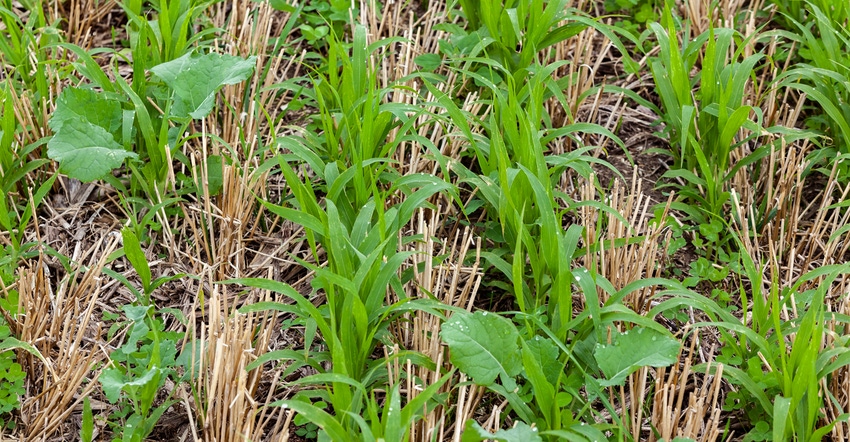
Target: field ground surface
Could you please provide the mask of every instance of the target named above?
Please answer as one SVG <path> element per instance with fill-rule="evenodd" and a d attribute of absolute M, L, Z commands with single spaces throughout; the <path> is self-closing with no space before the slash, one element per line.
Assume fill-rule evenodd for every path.
<path fill-rule="evenodd" d="M 850 4 L 843 0 L 269 0 L 0 0 L 0 439 L 27 441 L 653 441 L 846 441 L 850 436 L 850 195 Z"/>

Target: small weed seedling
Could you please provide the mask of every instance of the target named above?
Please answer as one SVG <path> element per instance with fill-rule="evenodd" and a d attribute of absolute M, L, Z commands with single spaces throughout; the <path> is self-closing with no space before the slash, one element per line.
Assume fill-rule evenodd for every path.
<path fill-rule="evenodd" d="M 4 429 L 14 425 L 14 421 L 7 419 L 10 412 L 20 407 L 19 397 L 24 394 L 23 382 L 26 374 L 22 371 L 22 367 L 17 363 L 14 352 L 8 350 L 0 352 L 0 429 Z M 0 317 L 0 343 L 9 338 L 11 334 L 8 324 Z"/>
<path fill-rule="evenodd" d="M 166 332 L 163 321 L 157 316 L 150 297 L 151 293 L 162 284 L 185 275 L 176 275 L 152 280 L 151 270 L 137 238 L 129 228 L 123 228 L 122 233 L 125 254 L 142 281 L 142 291 L 138 290 L 121 275 L 111 271 L 105 273 L 119 280 L 134 292 L 141 305 L 125 305 L 123 311 L 131 323 L 123 345 L 110 354 L 111 366 L 104 371 L 99 379 L 108 400 L 120 407 L 111 417 L 115 433 L 122 434 L 124 441 L 142 441 L 153 429 L 162 414 L 175 401 L 167 400 L 154 408 L 154 402 L 160 389 L 169 377 L 175 379 L 177 362 L 177 342 L 182 338 L 183 334 Z"/>

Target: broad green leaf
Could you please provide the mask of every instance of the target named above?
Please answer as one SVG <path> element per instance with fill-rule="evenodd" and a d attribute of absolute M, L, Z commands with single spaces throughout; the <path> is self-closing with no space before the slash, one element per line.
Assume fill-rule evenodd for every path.
<path fill-rule="evenodd" d="M 558 359 L 560 351 L 557 346 L 552 340 L 537 335 L 530 339 L 525 341 L 528 351 L 540 367 L 547 381 L 552 385 L 557 385 L 558 380 L 563 370 L 563 365 Z"/>
<path fill-rule="evenodd" d="M 641 327 L 636 327 L 623 333 L 616 333 L 612 335 L 612 341 L 611 345 L 597 344 L 594 356 L 600 368 L 608 380 L 601 380 L 600 385 L 605 386 L 622 385 L 628 375 L 644 366 L 659 367 L 668 366 L 676 362 L 679 349 L 681 345 L 679 341 L 667 335 L 655 330 Z"/>
<path fill-rule="evenodd" d="M 119 133 L 123 123 L 123 112 L 119 101 L 89 89 L 71 87 L 64 89 L 57 101 L 56 110 L 48 123 L 55 135 L 48 143 L 48 156 L 60 162 L 60 170 L 72 177 L 85 181 L 92 181 L 101 177 L 113 169 L 121 166 L 125 158 L 136 157 L 136 154 L 128 151 L 115 141 L 115 134 Z"/>
<path fill-rule="evenodd" d="M 111 368 L 110 369 L 104 370 L 99 378 L 104 393 L 110 403 L 116 403 L 119 398 L 121 390 L 124 384 L 124 376 L 118 368 Z"/>
<path fill-rule="evenodd" d="M 237 84 L 245 80 L 251 75 L 256 64 L 256 57 L 252 56 L 246 59 L 234 56 L 209 53 L 201 55 L 195 54 L 187 54 L 175 60 L 152 67 L 150 71 L 163 80 L 174 92 L 174 102 L 171 109 L 172 115 L 179 118 L 189 117 L 199 119 L 206 117 L 212 110 L 216 93 L 222 86 Z"/>
<path fill-rule="evenodd" d="M 118 144 L 107 130 L 95 124 L 77 118 L 66 120 L 61 124 L 61 128 L 48 143 L 48 157 L 60 162 L 60 172 L 64 173 L 73 178 L 88 182 L 101 178 L 112 170 L 121 166 L 126 158 L 138 158 L 135 153 L 125 150 L 122 145 Z"/>
<path fill-rule="evenodd" d="M 103 93 L 96 92 L 90 89 L 85 89 L 74 87 L 68 87 L 63 90 L 56 102 L 56 109 L 49 121 L 49 126 L 54 133 L 60 132 L 65 123 L 71 120 L 78 120 L 85 121 L 102 128 L 110 134 L 117 134 L 123 123 L 123 112 L 119 101 L 108 97 Z"/>
<path fill-rule="evenodd" d="M 462 436 L 462 442 L 478 442 L 486 440 L 490 440 L 502 442 L 542 442 L 542 439 L 538 433 L 537 429 L 522 422 L 518 422 L 515 427 L 505 430 L 500 430 L 495 433 L 491 433 L 483 428 L 473 420 L 468 420 Z"/>
<path fill-rule="evenodd" d="M 292 13 L 297 9 L 293 6 L 284 0 L 271 0 L 270 3 L 271 7 L 277 10 Z"/>
<path fill-rule="evenodd" d="M 126 305 L 122 308 L 129 319 L 137 323 L 142 322 L 147 314 L 151 309 L 151 306 L 140 306 Z"/>
<path fill-rule="evenodd" d="M 126 315 L 133 323 L 131 330 L 124 344 L 119 349 L 123 354 L 128 355 L 136 351 L 138 346 L 139 341 L 143 339 L 150 331 L 148 324 L 143 320 L 152 306 L 141 306 L 125 305 L 123 309 Z"/>
<path fill-rule="evenodd" d="M 451 353 L 450 359 L 453 365 L 469 376 L 479 385 L 491 385 L 501 373 L 510 377 L 516 376 L 522 368 L 518 342 L 519 334 L 511 321 L 496 314 L 485 312 L 477 312 L 473 314 L 466 312 L 456 312 L 441 328 L 441 337 L 449 346 Z"/>
<path fill-rule="evenodd" d="M 160 375 L 163 370 L 155 366 L 148 369 L 141 377 L 136 377 L 132 380 L 125 382 L 122 386 L 123 389 L 130 389 L 144 387 L 159 379 L 158 375 Z"/>
<path fill-rule="evenodd" d="M 424 70 L 427 71 L 433 71 L 437 69 L 442 63 L 442 57 L 438 54 L 429 53 L 420 55 L 414 58 L 414 62 Z"/>

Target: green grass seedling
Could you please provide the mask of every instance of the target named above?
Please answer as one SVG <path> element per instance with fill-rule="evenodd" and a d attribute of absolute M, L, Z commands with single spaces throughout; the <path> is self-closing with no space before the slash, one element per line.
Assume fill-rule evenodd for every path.
<path fill-rule="evenodd" d="M 61 41 L 59 29 L 47 23 L 44 6 L 40 0 L 30 4 L 32 13 L 28 15 L 25 23 L 13 10 L 11 2 L 5 2 L 0 8 L 0 21 L 5 27 L 0 33 L 0 60 L 12 69 L 6 73 L 6 79 L 12 79 L 19 84 L 22 92 L 31 93 L 40 110 L 46 112 L 51 93 L 48 65 L 57 63 L 61 58 L 50 46 Z"/>
<path fill-rule="evenodd" d="M 7 205 L 7 197 L 0 198 L 0 228 L 9 234 L 10 245 L 6 247 L 6 252 L 4 259 L 8 259 L 10 265 L 15 265 L 20 259 L 37 256 L 38 252 L 33 249 L 37 246 L 37 242 L 24 242 L 26 229 L 36 212 L 36 208 L 40 205 L 57 179 L 57 175 L 53 174 L 48 180 L 41 184 L 35 192 L 30 194 L 26 206 L 21 210 L 14 201 L 11 205 Z"/>
<path fill-rule="evenodd" d="M 850 15 L 850 5 L 844 2 L 838 2 L 831 0 L 773 0 L 769 2 L 776 6 L 778 13 L 773 19 L 783 25 L 786 29 L 793 30 L 801 23 L 805 23 L 811 21 L 811 12 L 815 9 L 819 10 L 829 21 L 832 27 L 839 29 L 846 29 Z"/>
<path fill-rule="evenodd" d="M 567 7 L 568 0 L 545 1 L 541 0 L 496 0 L 474 1 L 460 0 L 460 5 L 467 22 L 469 34 L 477 33 L 477 37 L 490 57 L 504 68 L 517 84 L 523 84 L 538 56 L 550 48 L 578 34 L 588 28 L 592 28 L 604 34 L 623 54 L 628 54 L 621 40 L 610 27 L 583 15 L 578 11 Z M 624 57 L 624 62 L 627 69 L 633 72 L 637 70 L 637 64 L 628 57 Z"/>
<path fill-rule="evenodd" d="M 368 402 L 368 421 L 358 414 L 348 413 L 358 426 L 360 431 L 355 440 L 367 442 L 376 442 L 380 440 L 406 440 L 410 426 L 443 384 L 450 379 L 455 371 L 450 371 L 437 382 L 427 387 L 414 399 L 402 406 L 398 383 L 393 387 L 388 400 L 381 406 L 373 394 Z M 280 406 L 293 409 L 313 423 L 319 426 L 331 440 L 351 440 L 351 433 L 344 428 L 340 421 L 341 416 L 334 416 L 310 403 L 296 400 L 273 402 L 270 406 Z"/>
<path fill-rule="evenodd" d="M 680 44 L 669 6 L 665 11 L 666 27 L 658 23 L 650 23 L 649 27 L 655 35 L 660 49 L 658 58 L 652 60 L 650 65 L 657 91 L 662 103 L 663 113 L 659 113 L 666 126 L 671 144 L 678 145 L 679 149 L 674 148 L 670 150 L 676 169 L 685 168 L 687 159 L 688 137 L 694 135 L 693 118 L 692 110 L 696 105 L 691 90 L 693 86 L 690 73 L 694 66 L 699 49 L 709 36 L 703 34 L 693 41 L 684 40 Z M 681 34 L 687 37 L 690 33 L 686 29 Z M 690 109 L 690 113 L 685 113 Z"/>
<path fill-rule="evenodd" d="M 797 90 L 805 94 L 822 108 L 824 114 L 818 113 L 808 119 L 808 123 L 814 128 L 822 131 L 831 138 L 831 144 L 840 153 L 850 153 L 850 107 L 846 104 L 850 98 L 850 73 L 847 68 L 850 63 L 850 54 L 846 51 L 850 44 L 850 33 L 846 26 L 834 23 L 821 8 L 811 2 L 806 2 L 812 11 L 812 22 L 799 22 L 789 16 L 789 20 L 796 26 L 799 33 L 799 42 L 810 63 L 800 63 L 778 77 L 779 85 Z M 842 179 L 846 179 L 846 173 L 842 173 Z"/>
<path fill-rule="evenodd" d="M 665 311 L 683 306 L 699 309 L 711 318 L 711 322 L 694 324 L 696 328 L 711 326 L 720 331 L 725 348 L 718 360 L 724 363 L 724 377 L 743 390 L 734 396 L 741 400 L 739 407 L 758 406 L 745 412 L 755 424 L 761 421 L 769 421 L 774 440 L 788 440 L 811 441 L 821 440 L 832 428 L 833 422 L 822 425 L 824 416 L 821 412 L 829 398 L 822 392 L 822 384 L 837 368 L 850 361 L 850 354 L 845 347 L 823 348 L 827 321 L 843 322 L 847 319 L 823 311 L 825 291 L 839 275 L 850 271 L 848 265 L 830 265 L 811 271 L 799 278 L 793 286 L 781 288 L 775 280 L 767 293 L 756 292 L 748 293 L 742 285 L 740 292 L 744 311 L 752 311 L 752 325 L 744 324 L 714 302 L 689 290 L 675 289 L 662 292 L 656 296 L 677 296 L 655 306 L 648 316 L 653 317 Z M 763 268 L 755 263 L 747 254 L 742 254 L 742 265 L 753 287 L 761 287 Z M 817 288 L 804 292 L 799 287 L 812 280 L 820 280 Z M 780 314 L 785 309 L 798 312 L 798 317 L 786 320 Z M 706 369 L 705 364 L 694 369 Z"/>
<path fill-rule="evenodd" d="M 572 276 L 570 262 L 576 256 L 577 246 L 583 237 L 580 226 L 562 227 L 563 214 L 584 205 L 592 205 L 606 211 L 604 205 L 596 202 L 575 202 L 555 190 L 555 181 L 561 179 L 561 172 L 568 168 L 590 175 L 589 156 L 583 155 L 584 150 L 558 156 L 545 157 L 546 142 L 583 130 L 608 136 L 619 142 L 618 138 L 603 128 L 590 124 L 576 124 L 548 131 L 544 128 L 543 108 L 551 82 L 550 75 L 561 63 L 548 66 L 535 68 L 523 86 L 515 85 L 509 76 L 507 82 L 508 88 L 501 90 L 493 85 L 493 109 L 486 126 L 486 138 L 478 137 L 469 139 L 481 169 L 481 174 L 476 174 L 461 166 L 455 168 L 461 179 L 475 187 L 485 202 L 491 221 L 500 231 L 490 233 L 491 240 L 505 244 L 501 252 L 486 252 L 482 255 L 508 278 L 519 308 L 524 313 L 544 312 L 556 334 L 565 340 L 569 330 L 564 326 L 572 320 Z M 562 211 L 556 209 L 556 195 L 568 202 L 569 207 Z M 456 109 L 448 107 L 449 114 L 457 113 Z M 534 335 L 533 327 L 529 327 L 527 333 Z"/>
<path fill-rule="evenodd" d="M 399 275 L 402 266 L 413 252 L 399 252 L 400 231 L 429 198 L 438 193 L 455 191 L 450 185 L 433 176 L 409 175 L 398 178 L 385 192 L 374 183 L 370 185 L 371 197 L 347 217 L 343 217 L 337 201 L 353 211 L 352 202 L 344 191 L 358 169 L 352 166 L 339 173 L 337 162 L 331 162 L 318 172 L 329 189 L 321 207 L 311 182 L 300 178 L 284 156 L 278 158 L 283 176 L 292 192 L 294 209 L 262 202 L 270 211 L 304 226 L 315 260 L 320 260 L 318 245 L 326 254 L 327 267 L 321 267 L 299 260 L 302 264 L 316 272 L 312 287 L 325 295 L 326 305 L 316 309 L 308 300 L 285 285 L 263 280 L 238 280 L 230 281 L 256 287 L 270 288 L 296 301 L 299 319 L 317 328 L 328 348 L 326 356 L 332 368 L 302 382 L 329 386 L 327 398 L 339 419 L 337 423 L 347 434 L 357 434 L 360 430 L 357 418 L 368 404 L 368 392 L 380 378 L 383 365 L 369 362 L 379 338 L 385 334 L 388 326 L 401 314 L 416 309 L 430 309 L 431 303 L 421 300 L 414 301 L 407 298 Z M 323 162 L 318 152 L 300 149 L 301 143 L 287 143 L 314 167 Z M 387 200 L 392 195 L 406 195 L 401 203 L 385 209 Z M 394 291 L 401 301 L 391 305 L 386 304 L 387 289 Z M 321 425 L 329 435 L 340 429 L 329 423 Z"/>
<path fill-rule="evenodd" d="M 650 27 L 659 42 L 660 54 L 650 62 L 656 89 L 662 101 L 661 115 L 670 139 L 670 149 L 664 151 L 672 156 L 675 165 L 662 177 L 682 180 L 684 185 L 674 184 L 681 198 L 673 207 L 684 212 L 698 224 L 709 224 L 714 218 L 722 219 L 731 194 L 728 190 L 729 183 L 739 169 L 754 163 L 769 154 L 769 145 L 759 146 L 735 164 L 731 164 L 731 152 L 766 132 L 761 125 L 761 109 L 745 103 L 744 93 L 748 80 L 755 77 L 755 70 L 762 57 L 759 53 L 743 57 L 747 44 L 735 30 L 712 27 L 692 41 L 687 41 L 688 29 L 677 32 L 669 4 L 664 11 L 665 26 L 651 22 Z M 709 244 L 708 255 L 728 241 L 728 237 L 720 237 L 716 244 Z M 692 76 L 698 56 L 704 53 L 698 76 Z M 680 48 L 679 38 L 683 34 L 683 41 Z M 697 94 L 691 91 L 699 85 Z"/>
<path fill-rule="evenodd" d="M 773 433 L 776 440 L 820 441 L 832 428 L 834 421 L 821 426 L 824 418 L 822 411 L 829 399 L 820 386 L 837 368 L 833 359 L 840 354 L 847 361 L 847 349 L 840 347 L 831 351 L 824 348 L 827 315 L 824 311 L 824 300 L 827 289 L 840 274 L 846 274 L 850 269 L 847 265 L 823 267 L 803 275 L 793 287 L 783 288 L 780 296 L 777 284 L 772 285 L 770 297 L 773 311 L 782 309 L 782 304 L 793 302 L 797 299 L 809 297 L 805 311 L 796 319 L 783 324 L 778 313 L 772 315 L 774 334 L 771 338 L 775 350 L 769 362 L 781 392 L 775 396 Z M 816 288 L 806 293 L 800 293 L 799 288 L 802 284 L 823 277 Z M 786 339 L 792 342 L 789 351 L 785 347 Z M 850 415 L 845 412 L 839 419 L 847 419 Z M 830 314 L 833 321 L 840 321 Z"/>
<path fill-rule="evenodd" d="M 311 404 L 295 400 L 275 403 L 294 409 L 318 425 L 336 441 L 351 438 L 370 440 L 369 435 L 384 432 L 403 434 L 412 422 L 413 416 L 439 387 L 429 388 L 402 409 L 402 421 L 397 421 L 395 416 L 385 414 L 381 417 L 374 413 L 366 431 L 363 426 L 362 414 L 374 409 L 369 399 L 371 390 L 383 384 L 386 360 L 370 362 L 370 358 L 379 337 L 386 333 L 386 327 L 406 312 L 422 310 L 441 316 L 434 303 L 406 299 L 390 306 L 382 305 L 371 312 L 366 312 L 365 305 L 354 290 L 353 283 L 342 276 L 319 269 L 320 286 L 330 301 L 329 305 L 318 308 L 288 285 L 264 279 L 236 279 L 227 282 L 276 291 L 295 301 L 296 306 L 264 303 L 247 307 L 245 311 L 272 309 L 294 313 L 300 322 L 318 332 L 328 349 L 326 353 L 305 350 L 305 354 L 289 350 L 269 353 L 248 367 L 255 367 L 272 360 L 293 360 L 295 368 L 308 365 L 318 370 L 319 374 L 300 379 L 293 384 L 325 386 L 328 391 L 318 394 L 328 401 L 335 412 L 333 416 Z M 408 358 L 416 363 L 433 364 L 420 356 L 406 352 L 395 356 Z M 331 305 L 341 305 L 347 312 L 341 315 L 334 312 Z M 320 361 L 330 361 L 330 370 L 325 370 Z M 389 262 L 391 271 L 396 269 Z"/>
<path fill-rule="evenodd" d="M 94 418 L 89 397 L 85 397 L 83 403 L 83 409 L 80 432 L 80 440 L 84 442 L 92 442 L 94 439 Z"/>
<path fill-rule="evenodd" d="M 18 136 L 22 130 L 15 114 L 13 92 L 11 84 L 11 80 L 7 79 L 4 90 L 0 90 L 0 101 L 2 101 L 2 114 L 0 114 L 0 189 L 4 195 L 2 204 L 5 208 L 9 203 L 16 206 L 17 202 L 11 197 L 15 195 L 26 195 L 25 177 L 49 161 L 41 158 L 31 159 L 45 143 L 41 140 L 22 147 L 20 143 L 24 138 Z M 0 208 L 4 213 L 9 209 Z"/>
<path fill-rule="evenodd" d="M 398 104 L 382 103 L 391 89 L 378 89 L 378 72 L 373 65 L 372 59 L 379 50 L 398 39 L 385 40 L 368 44 L 364 27 L 359 25 L 354 28 L 353 40 L 350 50 L 332 35 L 328 36 L 329 44 L 326 73 L 315 73 L 314 96 L 319 112 L 319 127 L 322 131 L 321 136 L 308 136 L 306 143 L 323 164 L 312 163 L 314 172 L 323 175 L 329 192 L 337 193 L 338 197 L 332 197 L 346 223 L 351 224 L 357 211 L 372 197 L 373 192 L 387 180 L 386 174 L 392 174 L 391 159 L 399 142 L 387 140 L 387 136 L 392 129 L 403 124 L 400 118 L 406 119 L 403 129 L 395 138 L 402 140 L 411 132 L 414 118 L 400 117 L 412 109 L 401 108 Z"/>

